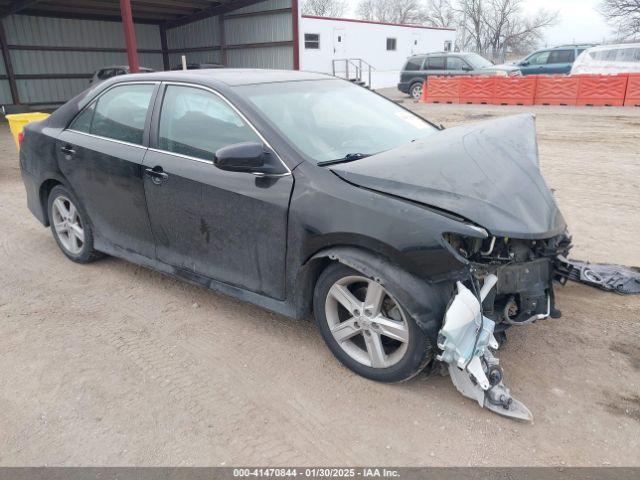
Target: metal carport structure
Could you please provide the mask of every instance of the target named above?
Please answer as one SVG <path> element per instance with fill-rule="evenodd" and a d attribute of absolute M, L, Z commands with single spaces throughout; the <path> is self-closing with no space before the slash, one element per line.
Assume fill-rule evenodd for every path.
<path fill-rule="evenodd" d="M 298 69 L 298 0 L 0 0 L 0 45 L 2 52 L 0 71 L 0 104 L 23 104 L 35 107 L 50 107 L 62 103 L 86 87 L 93 72 L 103 66 L 129 64 L 133 71 L 139 65 L 161 70 L 177 65 L 182 54 L 187 55 L 189 62 L 218 63 L 233 67 L 281 68 Z"/>

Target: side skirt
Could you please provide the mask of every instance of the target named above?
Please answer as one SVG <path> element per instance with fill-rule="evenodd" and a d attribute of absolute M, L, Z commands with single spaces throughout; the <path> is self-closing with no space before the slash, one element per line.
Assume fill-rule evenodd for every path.
<path fill-rule="evenodd" d="M 293 304 L 287 300 L 281 301 L 216 280 L 194 272 L 178 268 L 155 259 L 149 258 L 121 248 L 111 244 L 107 244 L 103 241 L 97 240 L 96 249 L 111 256 L 125 260 L 175 278 L 183 279 L 189 283 L 203 287 L 252 304 L 266 309 L 278 314 L 295 319 L 300 319 Z"/>

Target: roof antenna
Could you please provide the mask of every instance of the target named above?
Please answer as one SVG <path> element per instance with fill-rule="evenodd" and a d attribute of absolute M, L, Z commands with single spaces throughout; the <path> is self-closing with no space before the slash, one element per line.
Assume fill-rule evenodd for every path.
<path fill-rule="evenodd" d="M 182 70 L 186 71 L 187 70 L 186 55 L 182 55 L 181 58 Z"/>

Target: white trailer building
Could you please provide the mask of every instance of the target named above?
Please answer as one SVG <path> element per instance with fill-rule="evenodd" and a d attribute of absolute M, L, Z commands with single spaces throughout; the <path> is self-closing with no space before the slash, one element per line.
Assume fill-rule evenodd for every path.
<path fill-rule="evenodd" d="M 400 70 L 408 57 L 413 54 L 440 51 L 450 51 L 455 42 L 455 29 L 396 24 L 351 19 L 322 17 L 303 15 L 299 16 L 299 66 L 301 70 L 326 73 L 353 78 L 358 74 L 365 83 L 369 83 L 369 64 L 371 68 L 371 88 L 391 87 L 397 84 Z"/>

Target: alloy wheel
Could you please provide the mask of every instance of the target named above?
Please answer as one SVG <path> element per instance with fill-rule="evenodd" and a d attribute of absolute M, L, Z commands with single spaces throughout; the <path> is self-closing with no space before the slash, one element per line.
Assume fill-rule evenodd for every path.
<path fill-rule="evenodd" d="M 414 100 L 418 100 L 421 98 L 422 94 L 422 86 L 423 85 L 419 84 L 412 87 L 411 91 L 411 95 Z"/>
<path fill-rule="evenodd" d="M 409 343 L 409 326 L 405 315 L 400 305 L 386 290 L 382 285 L 368 278 L 353 275 L 341 278 L 330 287 L 325 303 L 325 310 L 328 326 L 333 337 L 344 352 L 359 363 L 374 368 L 388 368 L 402 360 Z"/>
<path fill-rule="evenodd" d="M 77 208 L 67 197 L 61 196 L 57 196 L 52 204 L 52 219 L 57 237 L 65 250 L 72 255 L 77 255 L 81 253 L 85 243 L 85 235 L 82 221 Z"/>

